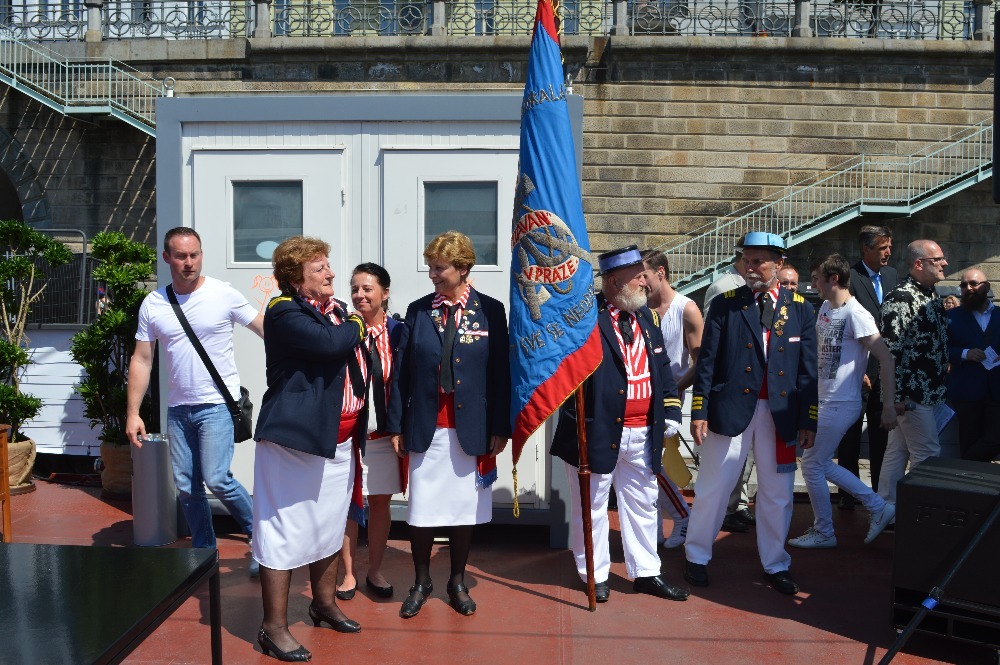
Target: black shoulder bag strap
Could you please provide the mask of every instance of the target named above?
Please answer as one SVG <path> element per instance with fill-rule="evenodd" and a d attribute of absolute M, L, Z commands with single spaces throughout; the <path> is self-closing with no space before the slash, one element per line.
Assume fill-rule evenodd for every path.
<path fill-rule="evenodd" d="M 235 417 L 241 413 L 238 404 L 233 398 L 224 382 L 201 343 L 195 335 L 179 304 L 171 285 L 167 285 L 166 290 L 167 296 L 178 319 L 194 348 L 201 358 L 211 377 L 222 395 L 231 414 Z"/>

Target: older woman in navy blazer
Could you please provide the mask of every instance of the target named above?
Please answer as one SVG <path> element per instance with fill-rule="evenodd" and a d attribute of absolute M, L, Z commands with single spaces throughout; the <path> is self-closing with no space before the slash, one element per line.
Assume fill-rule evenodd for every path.
<path fill-rule="evenodd" d="M 288 632 L 287 605 L 292 569 L 305 565 L 309 568 L 313 598 L 308 614 L 316 627 L 325 622 L 339 632 L 359 632 L 360 626 L 346 617 L 336 604 L 336 576 L 355 474 L 355 446 L 362 445 L 358 424 L 366 422 L 364 381 L 358 361 L 358 345 L 366 338 L 366 325 L 358 315 L 347 316 L 342 303 L 333 298 L 333 274 L 328 261 L 329 245 L 317 239 L 297 236 L 284 241 L 273 253 L 274 273 L 283 295 L 270 301 L 264 317 L 267 385 L 256 428 L 254 524 L 253 556 L 260 564 L 264 619 L 257 638 L 263 652 L 284 661 L 308 661 L 312 655 Z"/>
<path fill-rule="evenodd" d="M 423 253 L 435 291 L 409 305 L 396 352 L 397 375 L 389 402 L 388 431 L 393 433 L 398 455 L 409 454 L 409 526 L 416 580 L 399 613 L 405 619 L 416 615 L 432 590 L 429 566 L 434 527 L 450 526 L 451 575 L 446 589 L 453 609 L 468 616 L 477 609 L 463 580 L 474 524 L 489 522 L 492 515 L 491 483 L 496 479 L 495 458 L 505 448 L 510 435 L 508 335 L 504 305 L 472 288 L 467 279 L 476 258 L 470 238 L 452 230 L 432 240 Z"/>

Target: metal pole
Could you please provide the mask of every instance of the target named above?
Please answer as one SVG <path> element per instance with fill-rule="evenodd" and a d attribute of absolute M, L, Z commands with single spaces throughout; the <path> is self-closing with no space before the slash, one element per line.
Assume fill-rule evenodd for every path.
<path fill-rule="evenodd" d="M 579 463 L 578 476 L 580 488 L 581 512 L 582 517 L 587 579 L 588 610 L 596 612 L 596 591 L 592 528 L 592 504 L 590 500 L 591 476 L 589 466 L 585 420 L 585 405 L 583 388 L 582 384 L 576 391 L 577 422 L 579 455 Z"/>

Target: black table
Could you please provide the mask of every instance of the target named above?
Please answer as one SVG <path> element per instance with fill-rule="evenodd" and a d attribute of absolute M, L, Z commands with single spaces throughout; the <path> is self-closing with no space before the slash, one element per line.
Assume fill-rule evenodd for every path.
<path fill-rule="evenodd" d="M 215 549 L 122 548 L 10 543 L 0 544 L 0 660 L 1 664 L 120 663 L 205 582 L 209 581 L 212 665 L 222 664 L 220 592 L 218 553 Z"/>

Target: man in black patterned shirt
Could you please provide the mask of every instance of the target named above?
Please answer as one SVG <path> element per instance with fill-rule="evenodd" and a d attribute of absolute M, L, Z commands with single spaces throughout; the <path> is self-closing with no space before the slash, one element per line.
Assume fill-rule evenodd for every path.
<path fill-rule="evenodd" d="M 939 456 L 940 446 L 933 410 L 945 400 L 945 380 L 948 363 L 947 330 L 948 319 L 934 285 L 945 278 L 944 269 L 948 264 L 939 245 L 931 240 L 916 240 L 907 246 L 905 257 L 910 274 L 899 286 L 884 298 L 881 308 L 883 337 L 893 354 L 896 365 L 896 384 L 894 397 L 890 392 L 891 387 L 883 386 L 883 400 L 893 398 L 899 418 L 899 426 L 890 432 L 878 489 L 879 495 L 888 502 L 895 503 L 897 483 L 905 473 L 908 460 L 912 467 L 927 458 Z"/>

